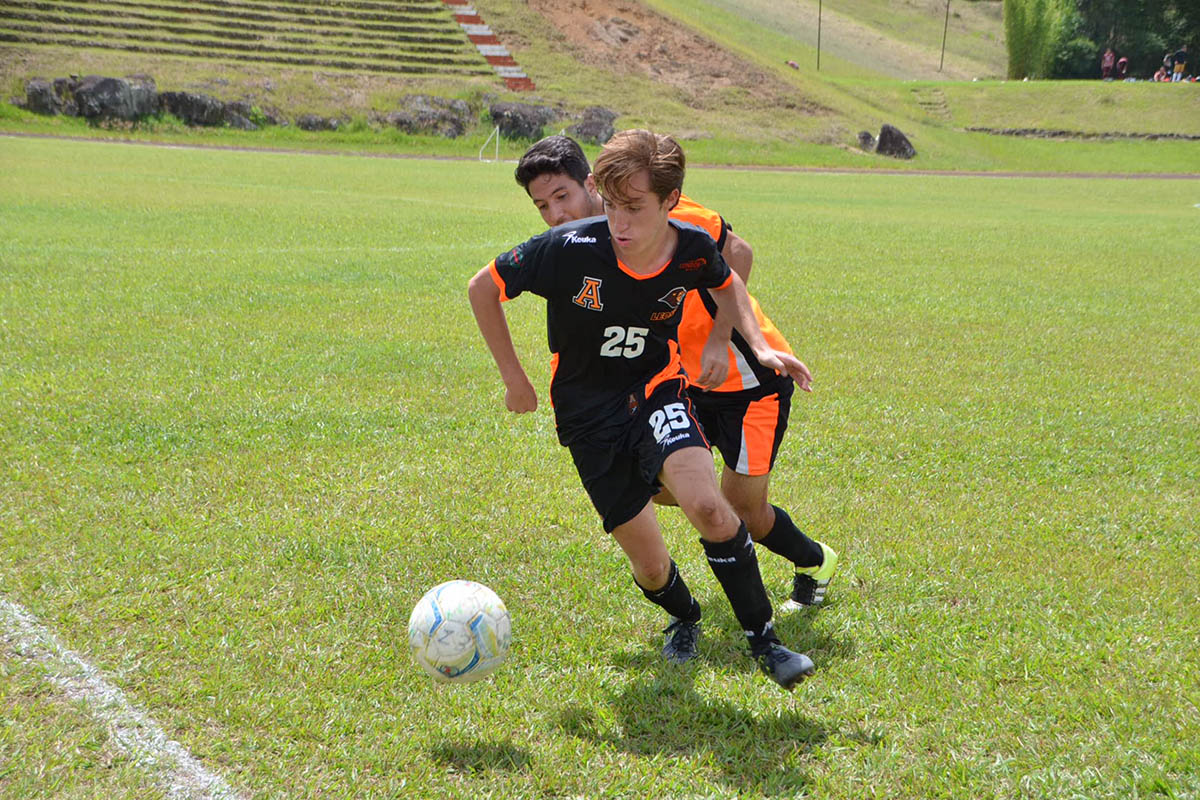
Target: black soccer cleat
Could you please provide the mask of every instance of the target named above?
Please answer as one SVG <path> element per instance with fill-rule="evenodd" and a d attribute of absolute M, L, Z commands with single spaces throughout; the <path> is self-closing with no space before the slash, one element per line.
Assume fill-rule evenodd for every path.
<path fill-rule="evenodd" d="M 669 662 L 676 664 L 682 664 L 698 656 L 698 641 L 700 634 L 700 625 L 698 621 L 692 622 L 672 617 L 672 623 L 663 632 L 667 635 L 662 651 L 664 658 Z"/>
<path fill-rule="evenodd" d="M 788 611 L 800 608 L 820 606 L 824 601 L 828 585 L 836 571 L 838 563 L 838 554 L 824 542 L 819 542 L 823 553 L 823 562 L 815 567 L 796 568 L 793 581 L 793 590 L 788 600 L 781 606 L 782 610 Z"/>
<path fill-rule="evenodd" d="M 777 642 L 770 642 L 760 648 L 756 648 L 752 653 L 761 670 L 784 689 L 790 691 L 806 677 L 815 673 L 815 667 L 810 658 L 803 654 L 793 652 Z"/>

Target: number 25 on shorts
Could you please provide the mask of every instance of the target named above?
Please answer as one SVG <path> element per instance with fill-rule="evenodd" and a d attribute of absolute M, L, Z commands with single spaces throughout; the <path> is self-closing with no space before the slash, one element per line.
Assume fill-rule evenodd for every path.
<path fill-rule="evenodd" d="M 692 426 L 683 403 L 671 403 L 658 410 L 654 411 L 650 416 L 649 421 L 655 441 L 661 444 L 670 434 L 671 430 L 685 430 Z"/>

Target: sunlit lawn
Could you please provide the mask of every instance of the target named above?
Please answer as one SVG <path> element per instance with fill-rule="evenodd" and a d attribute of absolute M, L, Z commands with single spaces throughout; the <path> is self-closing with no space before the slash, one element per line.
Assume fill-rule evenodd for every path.
<path fill-rule="evenodd" d="M 705 607 L 705 636 L 694 668 L 669 667 L 657 655 L 664 618 L 638 594 L 619 550 L 603 533 L 554 434 L 549 408 L 520 418 L 503 411 L 501 384 L 465 304 L 465 280 L 496 254 L 538 230 L 541 222 L 503 164 L 226 152 L 0 138 L 0 595 L 29 609 L 208 766 L 250 797 L 369 797 L 1188 797 L 1200 794 L 1200 579 L 1195 535 L 1200 481 L 1200 182 L 909 177 L 694 171 L 687 190 L 723 213 L 756 249 L 752 289 L 816 375 L 816 393 L 798 400 L 774 481 L 773 498 L 844 557 L 826 609 L 779 620 L 784 639 L 813 656 L 820 672 L 789 696 L 755 673 L 739 648 L 736 624 L 682 516 L 662 514 L 673 553 Z M 152 774 L 133 769 L 83 704 L 66 699 L 0 635 L 0 797 L 150 797 L 161 791 Z M 403 629 L 411 606 L 428 586 L 455 576 L 490 584 L 514 613 L 512 660 L 485 684 L 439 690 L 410 662 Z M 540 301 L 528 296 L 509 305 L 515 337 L 545 401 L 548 360 Z M 773 598 L 786 596 L 788 567 L 766 552 L 760 558 Z"/>

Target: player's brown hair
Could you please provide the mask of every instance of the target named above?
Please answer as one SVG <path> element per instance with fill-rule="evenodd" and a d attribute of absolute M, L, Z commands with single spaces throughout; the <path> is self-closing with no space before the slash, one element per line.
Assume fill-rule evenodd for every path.
<path fill-rule="evenodd" d="M 647 170 L 650 181 L 650 188 L 661 201 L 666 200 L 673 190 L 682 189 L 685 170 L 685 157 L 682 148 L 672 137 L 643 130 L 627 130 L 615 134 L 603 148 L 593 167 L 593 174 L 599 193 L 607 200 L 618 203 L 628 202 L 626 190 L 632 177 L 641 170 Z"/>

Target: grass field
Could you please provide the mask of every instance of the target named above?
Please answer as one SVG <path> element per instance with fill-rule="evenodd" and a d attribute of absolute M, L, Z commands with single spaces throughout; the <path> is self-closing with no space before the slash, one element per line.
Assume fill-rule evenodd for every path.
<path fill-rule="evenodd" d="M 681 516 L 663 514 L 670 546 L 707 612 L 696 666 L 673 669 L 657 656 L 663 618 L 637 594 L 618 548 L 602 534 L 544 409 L 521 418 L 504 413 L 499 380 L 466 306 L 465 280 L 496 254 L 540 228 L 505 164 L 231 152 L 0 138 L 0 599 L 21 605 L 245 798 L 599 797 L 1188 798 L 1200 796 L 1200 562 L 1194 528 L 1200 513 L 1200 280 L 1200 182 L 884 176 L 693 170 L 689 193 L 721 211 L 757 249 L 753 291 L 816 375 L 816 393 L 797 402 L 774 484 L 775 500 L 844 557 L 826 609 L 779 619 L 784 639 L 813 656 L 820 672 L 789 696 L 755 673 L 737 646 L 736 624 Z M 46 667 L 0 629 L 0 798 L 168 797 L 160 769 L 136 762 L 83 699 L 63 696 Z M 410 661 L 403 632 L 410 608 L 427 586 L 454 576 L 494 587 L 514 613 L 511 661 L 486 684 L 436 689 Z M 543 398 L 548 371 L 540 302 L 521 297 L 508 309 L 515 338 Z M 764 578 L 777 601 L 789 586 L 785 564 L 763 553 Z"/>
<path fill-rule="evenodd" d="M 479 10 L 539 87 L 535 93 L 504 93 L 495 75 L 381 75 L 221 60 L 218 55 L 194 58 L 72 47 L 7 44 L 0 48 L 0 131 L 225 145 L 476 157 L 495 128 L 488 109 L 495 98 L 560 107 L 564 116 L 544 130 L 546 134 L 571 126 L 585 107 L 598 104 L 617 112 L 616 129 L 647 127 L 686 138 L 696 163 L 954 170 L 1119 173 L 1197 173 L 1200 145 L 1195 141 L 1045 141 L 993 135 L 969 129 L 1050 129 L 1092 134 L 1200 136 L 1200 93 L 1194 85 L 1079 81 L 1004 82 L 993 78 L 1006 73 L 997 2 L 954 3 L 944 72 L 938 71 L 945 4 L 939 0 L 853 0 L 827 4 L 821 70 L 815 70 L 815 0 L 786 4 L 752 0 L 649 0 L 644 4 L 697 32 L 740 60 L 732 73 L 714 76 L 696 47 L 683 52 L 694 73 L 685 86 L 657 79 L 620 54 L 590 57 L 525 0 L 479 0 Z M 23 98 L 29 78 L 89 74 L 126 75 L 136 73 L 153 75 L 160 91 L 196 91 L 276 110 L 293 120 L 307 111 L 351 120 L 337 132 L 310 133 L 293 126 L 246 132 L 228 128 L 189 128 L 170 116 L 112 130 L 92 127 L 82 120 L 40 117 L 8 104 L 9 97 Z M 410 135 L 369 120 L 372 114 L 397 110 L 406 95 L 424 93 L 465 100 L 479 121 L 459 139 Z M 856 143 L 859 131 L 877 133 L 885 122 L 901 128 L 919 154 L 911 163 L 863 152 Z M 529 142 L 504 141 L 501 156 L 515 158 Z M 671 27 L 659 18 L 640 22 L 645 29 Z M 644 9 L 636 5 L 621 12 L 637 20 Z M 584 15 L 574 27 L 581 30 L 595 22 Z M 785 66 L 796 59 L 802 69 Z"/>

